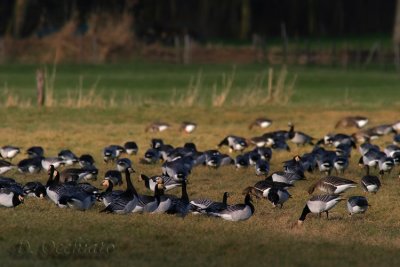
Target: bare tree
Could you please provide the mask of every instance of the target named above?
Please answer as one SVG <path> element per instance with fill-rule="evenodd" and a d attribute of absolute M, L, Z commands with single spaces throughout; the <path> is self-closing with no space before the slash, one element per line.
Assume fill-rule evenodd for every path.
<path fill-rule="evenodd" d="M 393 39 L 394 50 L 395 58 L 395 63 L 397 68 L 400 68 L 400 0 L 397 0 L 396 3 L 395 20 L 394 24 Z"/>

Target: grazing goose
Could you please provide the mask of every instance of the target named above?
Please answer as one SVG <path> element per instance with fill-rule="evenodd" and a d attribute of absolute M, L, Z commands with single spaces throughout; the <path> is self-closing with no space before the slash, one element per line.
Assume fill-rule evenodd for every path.
<path fill-rule="evenodd" d="M 280 188 L 286 190 L 288 190 L 286 189 L 293 186 L 292 184 L 288 184 L 280 182 L 276 182 L 269 180 L 262 180 L 257 182 L 252 186 L 248 187 L 243 190 L 243 194 L 250 194 L 256 197 L 257 198 L 267 198 L 271 188 Z"/>
<path fill-rule="evenodd" d="M 248 145 L 245 138 L 232 135 L 229 135 L 223 139 L 218 145 L 218 149 L 219 148 L 224 145 L 229 147 L 229 152 L 231 153 L 234 151 L 240 151 L 240 152 L 247 148 Z"/>
<path fill-rule="evenodd" d="M 229 196 L 229 192 L 223 192 L 222 202 L 218 202 L 205 198 L 201 198 L 190 201 L 190 210 L 193 214 L 197 214 L 204 213 L 207 208 L 208 212 L 217 212 L 223 210 L 227 208 L 227 200 Z"/>
<path fill-rule="evenodd" d="M 345 157 L 349 158 L 351 156 L 351 152 L 353 147 L 351 145 L 345 144 L 340 144 L 335 148 L 335 152 L 337 156 L 341 157 Z"/>
<path fill-rule="evenodd" d="M 160 122 L 154 122 L 145 128 L 145 132 L 151 132 L 153 133 L 158 132 L 162 132 L 166 130 L 171 127 L 168 123 Z"/>
<path fill-rule="evenodd" d="M 103 150 L 103 159 L 105 163 L 108 163 L 110 161 L 115 161 L 121 154 L 125 152 L 125 150 L 122 146 L 116 145 L 112 145 L 105 147 Z"/>
<path fill-rule="evenodd" d="M 168 191 L 177 187 L 183 186 L 182 185 L 182 183 L 178 182 L 172 178 L 168 176 L 160 175 L 162 176 L 157 176 L 149 177 L 143 174 L 141 174 L 140 177 L 140 179 L 144 181 L 145 185 L 146 188 L 154 192 L 157 181 L 158 178 L 162 178 L 165 189 L 163 190 Z"/>
<path fill-rule="evenodd" d="M 321 147 L 315 147 L 312 152 L 316 157 L 316 162 L 318 166 L 320 172 L 324 172 L 326 175 L 330 175 L 331 172 L 334 166 L 334 162 L 337 156 L 335 151 L 330 151 L 325 149 Z"/>
<path fill-rule="evenodd" d="M 184 121 L 181 125 L 180 130 L 188 134 L 192 133 L 197 128 L 197 124 L 192 122 Z"/>
<path fill-rule="evenodd" d="M 257 147 L 253 149 L 253 152 L 255 152 L 259 154 L 261 159 L 263 160 L 270 161 L 272 157 L 272 149 L 268 147 Z"/>
<path fill-rule="evenodd" d="M 321 178 L 308 189 L 308 193 L 311 194 L 317 189 L 318 189 L 323 192 L 330 194 L 339 194 L 351 188 L 357 187 L 356 186 L 356 182 L 344 178 L 333 176 L 326 176 L 328 177 Z"/>
<path fill-rule="evenodd" d="M 359 147 L 359 151 L 361 155 L 364 155 L 371 150 L 375 150 L 375 151 L 379 152 L 380 150 L 379 146 L 371 144 L 372 143 L 367 142 L 366 143 L 362 143 Z"/>
<path fill-rule="evenodd" d="M 193 159 L 190 157 L 179 157 L 171 161 L 169 161 L 165 162 L 162 166 L 162 170 L 163 174 L 170 177 L 174 179 L 175 181 L 180 182 L 187 180 L 193 166 Z"/>
<path fill-rule="evenodd" d="M 24 195 L 29 196 L 40 198 L 44 198 L 47 194 L 46 193 L 46 187 L 41 183 L 37 181 L 32 181 L 34 182 L 29 182 L 24 185 L 23 189 Z"/>
<path fill-rule="evenodd" d="M 294 185 L 277 182 L 275 182 L 268 180 L 263 180 L 258 182 L 252 187 L 248 187 L 243 190 L 243 194 L 250 194 L 258 198 L 264 198 L 270 201 L 275 208 L 278 204 L 282 208 L 284 203 L 288 200 L 291 196 L 286 189 Z"/>
<path fill-rule="evenodd" d="M 290 147 L 286 142 L 285 140 L 281 139 L 277 139 L 273 141 L 275 142 L 270 147 L 276 151 L 285 151 L 289 152 L 291 151 Z"/>
<path fill-rule="evenodd" d="M 295 134 L 294 129 L 294 125 L 290 122 L 288 123 L 289 131 L 285 130 L 280 130 L 272 132 L 269 132 L 262 135 L 264 138 L 271 139 L 276 142 L 278 140 L 284 141 L 289 140 L 293 138 Z"/>
<path fill-rule="evenodd" d="M 183 217 L 186 216 L 189 211 L 190 206 L 189 197 L 187 191 L 187 182 L 183 180 L 182 185 L 182 190 L 181 197 L 179 198 L 174 198 L 170 207 L 167 212 L 169 214 L 175 214 Z"/>
<path fill-rule="evenodd" d="M 349 162 L 348 157 L 336 157 L 333 164 L 337 175 L 340 174 L 344 174 L 344 173 L 347 168 L 349 164 Z"/>
<path fill-rule="evenodd" d="M 124 214 L 132 212 L 138 203 L 138 194 L 132 183 L 131 178 L 130 180 L 130 175 L 132 171 L 128 167 L 125 171 L 126 180 L 127 186 L 126 190 L 121 194 L 116 195 L 114 194 L 106 208 L 99 212 L 115 213 L 120 214 Z"/>
<path fill-rule="evenodd" d="M 272 124 L 272 120 L 263 117 L 259 117 L 261 118 L 258 118 L 253 122 L 249 125 L 249 130 L 253 130 L 251 129 L 256 126 L 261 128 L 263 129 L 267 128 Z"/>
<path fill-rule="evenodd" d="M 399 147 L 396 145 L 389 145 L 384 149 L 384 153 L 389 157 L 393 158 L 393 160 L 395 165 L 399 165 L 400 163 L 400 147 Z"/>
<path fill-rule="evenodd" d="M 4 159 L 8 159 L 12 160 L 16 155 L 20 153 L 20 148 L 13 146 L 8 145 L 0 148 L 0 156 Z"/>
<path fill-rule="evenodd" d="M 234 160 L 229 156 L 225 154 L 221 154 L 219 151 L 215 150 L 209 150 L 204 152 L 205 158 L 205 162 L 203 163 L 207 166 L 211 167 L 218 168 L 221 166 L 229 165 L 234 164 Z"/>
<path fill-rule="evenodd" d="M 64 160 L 60 157 L 46 157 L 48 158 L 44 158 L 41 160 L 42 168 L 47 171 L 50 170 L 52 164 L 54 167 L 55 168 L 59 168 L 60 166 L 64 166 Z"/>
<path fill-rule="evenodd" d="M 366 170 L 366 174 L 369 175 L 370 167 L 376 167 L 378 164 L 379 159 L 383 156 L 381 150 L 380 152 L 378 147 L 378 149 L 374 148 L 371 147 L 367 152 L 360 157 L 359 162 L 359 166 L 364 168 Z"/>
<path fill-rule="evenodd" d="M 29 158 L 21 160 L 17 165 L 18 171 L 22 173 L 29 173 L 31 174 L 38 173 L 41 171 L 42 167 L 42 157 L 36 157 L 32 158 Z"/>
<path fill-rule="evenodd" d="M 222 219 L 230 221 L 241 221 L 249 219 L 254 213 L 255 210 L 251 199 L 250 194 L 246 194 L 244 202 L 244 204 L 229 205 L 226 209 L 220 211 L 214 212 L 207 212 L 206 208 L 206 212 L 210 215 L 222 218 Z"/>
<path fill-rule="evenodd" d="M 288 184 L 292 184 L 296 181 L 304 179 L 304 175 L 300 174 L 296 172 L 290 172 L 279 171 L 272 173 L 268 178 L 267 176 L 267 180 Z"/>
<path fill-rule="evenodd" d="M 344 144 L 353 146 L 353 148 L 357 148 L 356 147 L 355 141 L 353 136 L 351 136 L 344 134 L 339 133 L 337 134 L 329 134 L 325 136 L 324 137 L 324 138 L 318 141 L 316 145 L 324 144 L 327 145 L 332 145 L 335 147 L 336 147 L 341 144 Z"/>
<path fill-rule="evenodd" d="M 262 136 L 258 136 L 250 138 L 249 143 L 257 147 L 261 147 L 270 146 L 273 144 L 273 139 L 271 138 L 266 138 Z"/>
<path fill-rule="evenodd" d="M 130 141 L 129 141 L 124 144 L 124 148 L 127 154 L 130 155 L 135 155 L 138 153 L 138 149 L 139 150 L 137 145 L 136 142 Z"/>
<path fill-rule="evenodd" d="M 255 169 L 256 175 L 260 176 L 262 175 L 267 176 L 269 172 L 270 168 L 270 165 L 268 161 L 261 159 L 259 160 L 258 160 L 255 166 Z"/>
<path fill-rule="evenodd" d="M 292 132 L 293 130 L 294 132 L 293 137 L 289 139 L 289 140 L 298 146 L 303 146 L 307 144 L 314 145 L 312 141 L 316 138 L 314 138 L 300 131 L 294 131 L 294 126 L 295 125 L 291 125 L 293 126 Z"/>
<path fill-rule="evenodd" d="M 365 175 L 367 176 L 363 176 L 361 180 L 361 186 L 365 193 L 366 192 L 370 192 L 376 194 L 379 189 L 380 189 L 381 185 L 381 183 L 378 177 L 377 176 Z"/>
<path fill-rule="evenodd" d="M 325 212 L 328 219 L 329 215 L 329 210 L 336 206 L 341 200 L 343 200 L 340 195 L 336 194 L 332 194 L 330 195 L 320 195 L 312 196 L 307 202 L 303 210 L 301 215 L 298 220 L 298 225 L 302 225 L 308 214 L 311 213 L 319 214 L 319 216 L 321 216 L 321 212 Z"/>
<path fill-rule="evenodd" d="M 267 199 L 272 203 L 273 207 L 280 205 L 280 208 L 283 208 L 283 205 L 291 196 L 287 190 L 281 187 L 272 187 L 268 190 Z"/>
<path fill-rule="evenodd" d="M 153 138 L 152 140 L 151 138 L 150 147 L 156 149 L 162 148 L 161 147 L 164 145 L 164 141 L 161 139 L 157 138 Z"/>
<path fill-rule="evenodd" d="M 394 166 L 394 162 L 393 158 L 389 157 L 387 157 L 382 151 L 378 160 L 379 173 L 382 179 L 384 173 L 390 173 Z"/>
<path fill-rule="evenodd" d="M 237 169 L 241 168 L 245 168 L 249 166 L 249 155 L 247 154 L 241 154 L 237 156 L 236 155 L 235 161 L 235 165 Z"/>
<path fill-rule="evenodd" d="M 393 125 L 387 124 L 383 125 L 381 125 L 368 129 L 369 131 L 370 132 L 378 136 L 381 136 L 391 134 L 397 134 L 396 130 L 393 127 Z"/>
<path fill-rule="evenodd" d="M 89 154 L 84 154 L 80 156 L 78 160 L 79 160 L 79 164 L 82 168 L 89 167 L 93 166 L 95 162 L 93 157 Z"/>
<path fill-rule="evenodd" d="M 127 169 L 132 170 L 133 170 L 132 165 L 132 163 L 130 159 L 126 158 L 120 158 L 122 159 L 118 159 L 116 163 L 118 165 L 116 166 L 118 171 L 123 172 Z"/>
<path fill-rule="evenodd" d="M 26 150 L 26 155 L 27 153 L 29 158 L 42 157 L 44 156 L 44 149 L 40 146 L 34 146 L 32 147 L 31 147 Z"/>
<path fill-rule="evenodd" d="M 150 148 L 145 152 L 144 157 L 141 161 L 141 163 L 148 164 L 154 164 L 158 162 L 161 158 L 161 154 L 159 149 L 154 148 Z"/>
<path fill-rule="evenodd" d="M 311 165 L 309 165 L 305 164 L 306 161 L 301 156 L 297 155 L 292 158 L 294 159 L 288 160 L 283 162 L 283 168 L 285 172 L 293 172 L 301 174 L 304 176 L 304 173 L 306 169 L 305 166 L 306 166 L 309 170 Z"/>
<path fill-rule="evenodd" d="M 0 185 L 0 206 L 8 207 L 8 208 L 17 206 L 24 202 L 23 192 L 22 188 L 13 185 L 7 186 L 2 185 L 1 187 Z"/>
<path fill-rule="evenodd" d="M 347 208 L 349 212 L 349 215 L 357 214 L 361 213 L 365 213 L 367 210 L 369 205 L 367 200 L 366 197 L 360 196 L 353 196 L 347 199 Z"/>
<path fill-rule="evenodd" d="M 16 168 L 13 164 L 9 162 L 4 160 L 0 160 L 0 175 L 5 173 L 15 168 Z"/>
<path fill-rule="evenodd" d="M 344 127 L 342 128 L 347 128 L 354 127 L 359 128 L 359 129 L 364 127 L 368 122 L 368 118 L 361 116 L 349 116 L 342 119 L 341 119 L 336 123 L 335 128 Z"/>
<path fill-rule="evenodd" d="M 59 157 L 64 160 L 64 164 L 69 166 L 74 164 L 78 162 L 79 162 L 79 160 L 77 156 L 70 150 L 68 149 L 64 149 L 66 150 L 62 150 L 58 153 L 58 157 Z"/>

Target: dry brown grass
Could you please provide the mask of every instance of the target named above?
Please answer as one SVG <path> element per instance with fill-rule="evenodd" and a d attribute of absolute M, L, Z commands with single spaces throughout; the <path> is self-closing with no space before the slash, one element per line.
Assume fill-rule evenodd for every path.
<path fill-rule="evenodd" d="M 332 210 L 330 220 L 309 216 L 302 228 L 292 228 L 309 196 L 305 190 L 322 175 L 316 172 L 307 176 L 307 180 L 299 182 L 290 190 L 292 197 L 282 209 L 274 209 L 264 200 L 255 200 L 256 213 L 250 220 L 240 223 L 231 223 L 216 219 L 198 216 L 188 216 L 184 220 L 168 215 L 142 215 L 118 216 L 99 214 L 101 204 L 85 213 L 58 209 L 46 201 L 28 199 L 25 204 L 15 209 L 3 209 L 1 214 L 3 227 L 0 232 L 5 239 L 0 240 L 1 251 L 6 251 L 12 243 L 22 239 L 28 239 L 37 247 L 42 240 L 73 240 L 79 236 L 93 240 L 108 240 L 116 243 L 119 251 L 108 261 L 116 263 L 120 259 L 128 259 L 133 262 L 153 265 L 161 261 L 168 265 L 174 264 L 177 259 L 182 262 L 190 261 L 195 265 L 202 265 L 206 262 L 232 265 L 245 264 L 243 258 L 247 259 L 247 265 L 255 265 L 270 258 L 272 265 L 342 265 L 349 261 L 361 266 L 366 261 L 371 264 L 384 265 L 398 261 L 391 252 L 400 248 L 400 215 L 395 204 L 400 194 L 398 190 L 398 182 L 393 175 L 384 179 L 382 189 L 378 194 L 367 196 L 372 206 L 365 216 L 348 217 L 344 201 Z M 210 110 L 198 108 L 171 108 L 161 116 L 158 108 L 137 107 L 132 109 L 99 110 L 95 109 L 76 110 L 47 108 L 26 113 L 22 110 L 0 110 L 2 117 L 2 144 L 20 145 L 24 150 L 32 145 L 43 145 L 48 156 L 55 155 L 60 149 L 70 148 L 77 154 L 92 153 L 96 160 L 102 177 L 107 170 L 115 167 L 111 164 L 106 166 L 101 159 L 101 148 L 110 144 L 122 144 L 130 139 L 136 141 L 140 148 L 139 155 L 131 158 L 138 173 L 159 174 L 161 165 L 142 165 L 137 162 L 148 146 L 151 137 L 158 137 L 175 146 L 191 141 L 195 142 L 200 150 L 213 148 L 225 136 L 232 133 L 246 137 L 258 136 L 265 131 L 257 129 L 249 131 L 247 127 L 249 118 L 267 115 L 275 121 L 269 130 L 286 129 L 288 120 L 294 122 L 297 129 L 318 137 L 333 131 L 336 120 L 350 114 L 365 115 L 371 119 L 371 125 L 389 123 L 398 119 L 396 114 L 390 110 L 372 111 L 365 110 L 337 111 L 314 107 L 313 111 L 283 107 L 269 108 L 246 108 L 239 110 L 233 108 L 212 108 L 213 117 L 209 117 Z M 190 177 L 189 192 L 191 198 L 204 197 L 220 199 L 223 191 L 231 192 L 230 204 L 243 202 L 242 189 L 261 179 L 254 175 L 253 169 L 235 170 L 232 166 L 215 170 L 197 166 Z M 292 152 L 274 152 L 271 164 L 272 171 L 279 170 L 283 160 L 311 150 L 312 147 L 296 147 L 291 144 Z M 160 118 L 172 124 L 171 130 L 149 136 L 144 130 L 145 126 L 156 118 Z M 196 118 L 199 128 L 193 135 L 184 135 L 178 132 L 179 118 L 186 119 Z M 357 167 L 358 151 L 353 151 L 350 168 L 345 177 L 358 182 L 363 172 Z M 7 173 L 22 183 L 36 178 L 44 182 L 47 176 L 43 173 L 37 176 L 22 175 L 18 173 Z M 134 182 L 140 193 L 149 193 L 134 176 Z M 363 194 L 359 187 L 346 193 L 345 197 Z M 376 141 L 382 146 L 390 142 L 389 136 Z M 354 129 L 345 129 L 344 133 L 352 133 Z M 287 252 L 297 257 L 286 257 Z M 22 159 L 24 155 L 19 155 L 15 161 Z M 33 118 L 35 123 L 25 124 Z M 173 190 L 172 194 L 179 194 L 179 190 Z M 180 252 L 173 253 L 179 246 Z"/>

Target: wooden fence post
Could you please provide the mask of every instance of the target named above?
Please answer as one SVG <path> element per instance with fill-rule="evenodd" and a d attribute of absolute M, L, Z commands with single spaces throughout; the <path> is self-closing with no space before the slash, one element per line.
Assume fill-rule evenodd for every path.
<path fill-rule="evenodd" d="M 184 37 L 184 44 L 183 59 L 183 63 L 185 64 L 189 64 L 191 60 L 191 39 L 189 35 L 190 34 L 185 34 Z"/>
<path fill-rule="evenodd" d="M 37 103 L 39 107 L 42 107 L 44 104 L 45 97 L 44 78 L 44 73 L 43 69 L 39 68 L 36 72 L 37 91 Z"/>

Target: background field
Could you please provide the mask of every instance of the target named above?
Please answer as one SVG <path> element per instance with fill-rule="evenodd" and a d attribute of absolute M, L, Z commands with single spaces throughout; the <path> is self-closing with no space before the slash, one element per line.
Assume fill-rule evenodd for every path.
<path fill-rule="evenodd" d="M 271 67 L 273 74 L 272 84 L 276 83 L 282 73 L 282 67 L 262 64 L 238 65 L 189 65 L 138 63 L 130 64 L 78 65 L 41 66 L 33 65 L 0 65 L 0 87 L 6 96 L 11 95 L 20 102 L 29 102 L 35 104 L 36 85 L 35 78 L 36 69 L 40 67 L 47 69 L 48 84 L 53 88 L 54 98 L 59 101 L 69 98 L 78 99 L 79 92 L 96 103 L 96 97 L 103 99 L 112 99 L 115 106 L 142 106 L 147 104 L 169 104 L 181 96 L 186 97 L 187 90 L 196 90 L 200 95 L 194 105 L 210 106 L 213 90 L 218 94 L 230 88 L 226 105 L 241 96 L 248 90 L 256 88 L 267 91 L 268 72 Z M 311 103 L 318 103 L 321 107 L 344 106 L 357 106 L 378 107 L 390 105 L 400 106 L 398 85 L 400 77 L 394 69 L 377 67 L 365 69 L 361 68 L 352 68 L 348 69 L 320 67 L 310 67 L 306 68 L 289 66 L 283 80 L 287 86 L 294 82 L 294 93 L 290 102 L 290 106 L 297 105 L 307 106 Z M 227 81 L 232 83 L 231 87 L 227 86 Z M 4 97 L 4 103 L 8 98 Z"/>
<path fill-rule="evenodd" d="M 127 216 L 100 214 L 101 204 L 86 212 L 59 209 L 47 201 L 27 199 L 25 204 L 13 209 L 0 209 L 0 256 L 5 265 L 63 266 L 73 264 L 91 266 L 112 266 L 129 263 L 133 266 L 153 266 L 157 265 L 196 266 L 238 266 L 249 265 L 316 266 L 361 265 L 396 266 L 400 261 L 398 250 L 400 246 L 400 214 L 397 203 L 399 194 L 398 167 L 391 177 L 386 177 L 381 191 L 376 195 L 368 195 L 371 207 L 365 216 L 348 217 L 344 202 L 333 209 L 330 220 L 309 216 L 301 230 L 290 226 L 297 220 L 308 197 L 306 190 L 312 182 L 321 177 L 319 173 L 307 174 L 307 180 L 298 182 L 290 192 L 293 196 L 282 209 L 274 209 L 264 200 L 255 201 L 256 213 L 246 222 L 232 223 L 212 218 L 189 215 L 184 219 L 166 215 L 135 214 Z M 54 88 L 55 98 L 61 101 L 67 94 L 67 90 L 78 90 L 80 75 L 83 80 L 82 90 L 88 90 L 98 80 L 95 92 L 102 92 L 104 99 L 115 92 L 115 107 L 66 108 L 62 107 L 42 108 L 1 108 L 0 144 L 18 145 L 25 149 L 32 145 L 42 145 L 50 157 L 63 148 L 70 148 L 77 154 L 92 153 L 100 171 L 98 185 L 106 170 L 114 167 L 101 162 L 101 149 L 110 144 L 122 144 L 130 139 L 136 141 L 140 148 L 139 155 L 131 158 L 138 173 L 133 182 L 141 193 L 148 193 L 137 179 L 139 173 L 151 175 L 160 174 L 160 165 L 145 166 L 138 163 L 152 137 L 159 137 L 176 147 L 193 140 L 200 151 L 212 148 L 229 133 L 249 137 L 263 134 L 260 130 L 248 131 L 248 122 L 259 116 L 268 116 L 275 122 L 268 130 L 286 129 L 290 120 L 298 129 L 318 138 L 329 132 L 333 132 L 336 120 L 348 114 L 365 115 L 371 119 L 370 125 L 399 121 L 399 75 L 393 70 L 371 69 L 366 70 L 354 69 L 349 70 L 288 67 L 288 80 L 297 74 L 297 80 L 291 101 L 284 105 L 276 103 L 270 105 L 238 107 L 228 102 L 221 107 L 212 107 L 207 103 L 186 108 L 171 105 L 172 89 L 186 93 L 190 79 L 202 71 L 201 97 L 212 93 L 212 84 L 221 82 L 221 75 L 232 73 L 232 66 L 222 65 L 203 66 L 195 65 L 186 66 L 141 63 L 125 65 L 73 66 L 58 66 Z M 229 167 L 214 170 L 199 166 L 192 173 L 188 190 L 190 198 L 205 197 L 220 199 L 224 191 L 232 192 L 230 203 L 243 202 L 242 189 L 261 179 L 254 174 L 253 168 L 239 170 Z M 10 88 L 6 95 L 13 94 L 24 100 L 30 98 L 34 106 L 36 66 L 9 65 L 0 67 L 0 82 Z M 74 242 L 115 244 L 115 250 L 108 256 L 61 256 L 55 253 L 41 257 L 38 253 L 43 245 L 54 242 L 57 246 Z M 251 85 L 257 75 L 268 69 L 268 66 L 256 65 L 236 66 L 233 93 L 240 96 L 242 90 Z M 299 148 L 291 144 L 292 152 L 274 153 L 271 171 L 280 170 L 282 161 L 310 150 L 311 146 Z M 162 120 L 173 124 L 172 130 L 157 134 L 145 134 L 145 125 L 155 120 Z M 350 168 L 345 177 L 358 182 L 363 174 L 356 164 L 359 158 L 359 151 L 353 151 Z M 186 135 L 178 132 L 179 123 L 184 120 L 194 120 L 200 125 L 194 135 Z M 46 180 L 46 174 L 27 176 L 11 172 L 6 175 L 21 181 Z M 125 91 L 134 98 L 153 99 L 150 104 L 140 105 L 133 101 L 131 106 L 123 104 Z M 30 252 L 16 253 L 21 243 L 30 245 Z M 391 137 L 386 137 L 375 142 L 382 146 L 391 143 Z M 346 196 L 363 194 L 359 187 L 348 192 Z M 170 193 L 180 195 L 180 190 L 175 190 Z M 25 155 L 19 155 L 14 161 L 22 159 Z M 354 130 L 344 130 L 348 134 Z"/>

